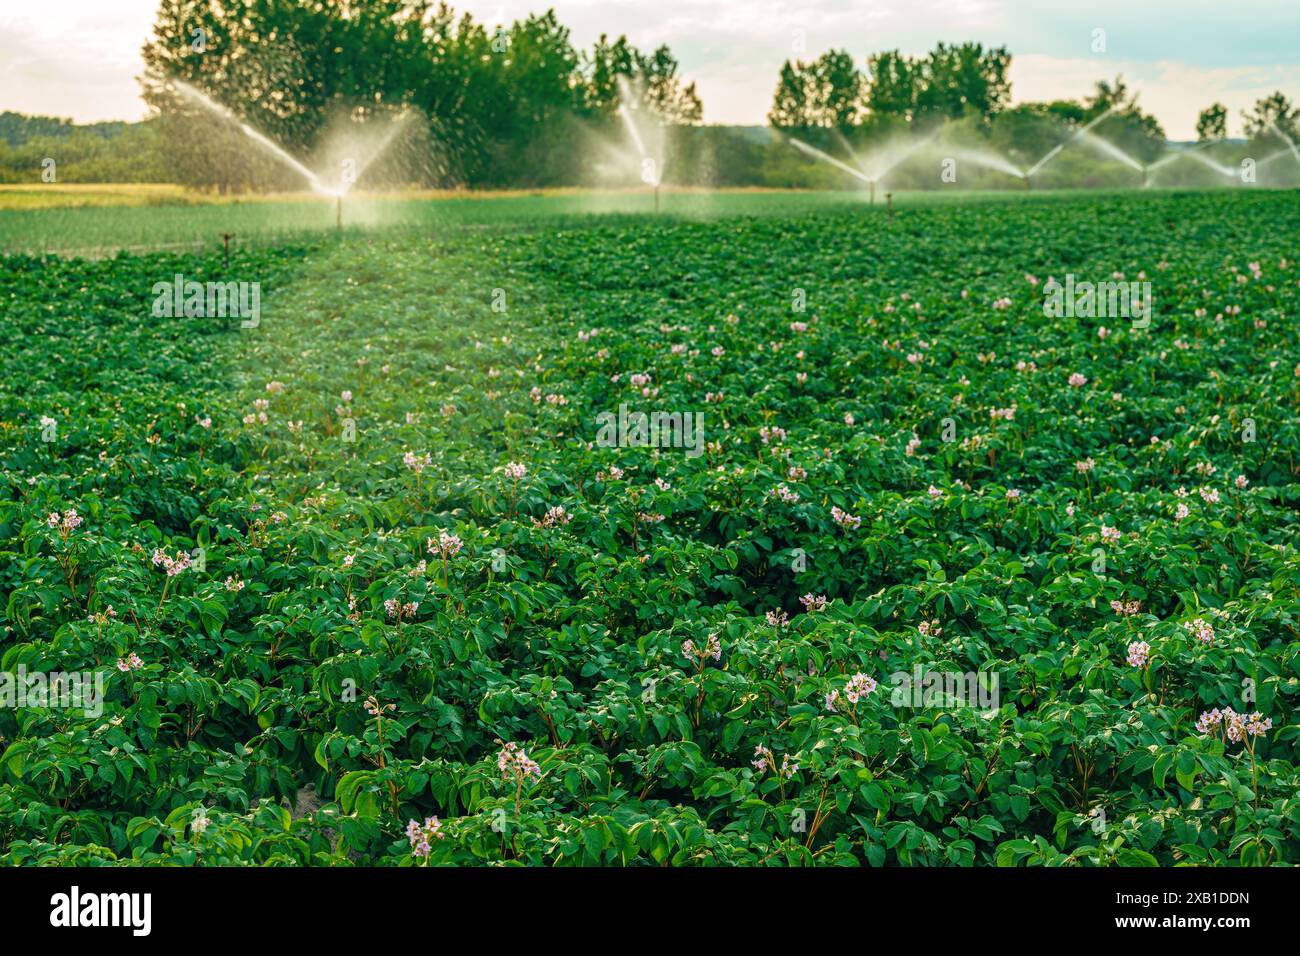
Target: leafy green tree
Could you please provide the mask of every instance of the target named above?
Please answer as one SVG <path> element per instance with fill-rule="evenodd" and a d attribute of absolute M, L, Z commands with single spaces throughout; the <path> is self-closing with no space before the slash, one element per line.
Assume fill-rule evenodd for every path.
<path fill-rule="evenodd" d="M 812 64 L 811 75 L 814 83 L 811 107 L 813 125 L 844 131 L 854 126 L 857 121 L 864 87 L 864 80 L 848 52 L 828 50 Z"/>
<path fill-rule="evenodd" d="M 1071 128 L 1077 124 L 1083 106 L 1071 101 L 1058 101 L 1051 103 L 1022 103 L 998 113 L 991 122 L 990 145 L 1023 167 L 1031 166 L 1067 137 Z"/>
<path fill-rule="evenodd" d="M 18 146 L 36 137 L 59 137 L 66 136 L 76 131 L 102 131 L 102 135 L 115 135 L 126 125 L 122 123 L 102 123 L 76 127 L 70 119 L 46 116 L 26 115 L 11 111 L 0 112 L 0 139 L 12 146 Z"/>
<path fill-rule="evenodd" d="M 1085 99 L 1083 113 L 1081 119 L 1086 122 L 1094 119 L 1109 111 L 1119 115 L 1136 118 L 1142 126 L 1152 131 L 1158 131 L 1163 134 L 1158 122 L 1154 117 L 1143 113 L 1138 106 L 1138 95 L 1132 92 L 1121 74 L 1112 83 L 1102 79 L 1095 83 L 1093 93 Z"/>
<path fill-rule="evenodd" d="M 237 124 L 180 97 L 170 82 L 179 79 L 237 111 L 239 116 L 296 155 L 309 153 L 337 110 L 357 108 L 364 117 L 388 102 L 400 103 L 407 97 L 399 82 L 411 72 L 401 68 L 400 55 L 411 52 L 409 18 L 421 15 L 424 8 L 387 0 L 354 0 L 339 6 L 283 0 L 229 0 L 221 4 L 187 0 L 162 0 L 156 18 L 153 37 L 143 50 L 145 69 L 142 84 L 145 101 L 163 115 L 165 138 L 176 144 L 174 158 L 179 178 L 194 185 L 212 183 L 221 191 L 262 187 L 302 188 L 303 178 L 285 170 L 239 131 Z"/>
<path fill-rule="evenodd" d="M 666 45 L 662 45 L 650 54 L 637 56 L 637 74 L 644 81 L 646 102 L 666 125 L 689 125 L 699 123 L 702 118 L 702 105 L 693 82 L 685 85 L 677 74 L 679 64 Z"/>
<path fill-rule="evenodd" d="M 489 81 L 500 96 L 478 107 L 480 122 L 489 145 L 479 176 L 494 183 L 538 184 L 560 175 L 567 162 L 576 159 L 563 147 L 569 119 L 581 105 L 579 57 L 569 38 L 569 30 L 560 24 L 552 10 L 542 15 L 532 15 L 503 32 L 483 35 L 495 59 Z"/>
<path fill-rule="evenodd" d="M 1012 56 L 1004 47 L 986 49 L 979 43 L 939 44 L 924 58 L 914 59 L 895 51 L 878 53 L 869 59 L 864 106 L 873 113 L 903 117 L 910 121 L 921 119 L 955 119 L 974 114 L 986 121 L 1009 104 L 1010 86 L 1007 76 Z"/>
<path fill-rule="evenodd" d="M 631 90 L 639 99 L 634 107 L 650 109 L 666 125 L 687 125 L 701 122 L 702 105 L 693 83 L 685 85 L 677 73 L 679 64 L 665 44 L 649 54 L 641 53 L 622 36 L 611 42 L 603 33 L 591 52 L 584 57 L 580 73 L 581 93 L 579 101 L 586 115 L 593 118 L 611 118 L 623 96 L 623 89 Z"/>
<path fill-rule="evenodd" d="M 1010 86 L 1007 77 L 1011 56 L 1004 47 L 986 50 L 979 43 L 966 43 L 955 46 L 940 43 L 917 68 L 920 78 L 917 88 L 915 109 L 918 114 L 954 119 L 971 114 L 987 119 L 1005 107 L 1010 99 Z"/>
<path fill-rule="evenodd" d="M 1259 99 L 1251 111 L 1243 111 L 1246 136 L 1253 138 L 1275 127 L 1291 140 L 1296 141 L 1300 136 L 1300 109 L 1295 108 L 1290 98 L 1279 90 L 1266 97 Z"/>
<path fill-rule="evenodd" d="M 858 123 L 865 86 L 864 77 L 854 64 L 851 55 L 845 51 L 829 50 L 810 63 L 799 61 L 783 64 L 768 121 L 776 128 L 807 130 L 816 128 L 848 131 Z"/>
<path fill-rule="evenodd" d="M 1045 113 L 1067 123 L 1077 125 L 1084 123 L 1087 111 L 1086 106 L 1075 100 L 1056 100 L 1041 105 Z"/>
<path fill-rule="evenodd" d="M 137 123 L 116 122 L 76 125 L 67 120 L 44 117 L 24 117 L 19 113 L 0 114 L 0 124 L 8 128 L 0 136 L 0 182 L 29 184 L 41 181 L 46 157 L 56 159 L 56 181 L 66 183 L 116 183 L 167 182 L 176 174 L 159 139 L 158 121 L 154 120 Z M 6 136 L 12 136 L 17 142 L 11 146 Z"/>
<path fill-rule="evenodd" d="M 800 62 L 785 61 L 781 67 L 771 109 L 768 114 L 768 122 L 773 128 L 790 130 L 803 128 L 810 125 L 808 110 L 808 86 L 807 67 Z"/>
<path fill-rule="evenodd" d="M 920 78 L 920 70 L 916 62 L 895 50 L 874 54 L 868 60 L 865 102 L 868 112 L 875 114 L 900 117 L 910 122 L 916 110 Z"/>
<path fill-rule="evenodd" d="M 1121 75 L 1116 77 L 1113 83 L 1103 80 L 1097 81 L 1093 92 L 1084 102 L 1082 120 L 1087 123 L 1111 111 L 1111 116 L 1100 125 L 1098 133 L 1145 164 L 1149 163 L 1163 152 L 1166 136 L 1159 122 L 1153 115 L 1145 113 L 1138 107 L 1138 94 L 1132 93 Z"/>
<path fill-rule="evenodd" d="M 1227 135 L 1227 108 L 1222 104 L 1216 102 L 1199 114 L 1196 125 L 1197 138 L 1199 142 L 1212 142 L 1225 139 Z"/>
<path fill-rule="evenodd" d="M 622 35 L 611 42 L 603 33 L 598 39 L 591 52 L 584 56 L 582 98 L 585 114 L 592 117 L 609 117 L 616 109 L 620 100 L 619 77 L 626 79 L 636 74 L 637 53 Z"/>
<path fill-rule="evenodd" d="M 603 36 L 590 57 L 581 56 L 553 11 L 528 17 L 508 27 L 488 27 L 440 2 L 436 7 L 425 0 L 161 0 L 153 37 L 145 48 L 144 96 L 165 120 L 166 138 L 176 143 L 175 167 L 183 181 L 229 190 L 263 186 L 302 186 L 302 179 L 273 162 L 230 122 L 178 95 L 170 82 L 178 78 L 225 104 L 274 141 L 310 163 L 340 124 L 365 122 L 410 107 L 427 117 L 427 138 L 435 147 L 422 175 L 434 181 L 490 185 L 550 181 L 572 174 L 576 159 L 565 147 L 579 118 L 609 121 L 618 102 L 621 76 L 665 125 L 699 123 L 703 110 L 696 88 L 679 77 L 679 65 L 667 46 L 642 54 L 621 37 L 611 43 Z"/>

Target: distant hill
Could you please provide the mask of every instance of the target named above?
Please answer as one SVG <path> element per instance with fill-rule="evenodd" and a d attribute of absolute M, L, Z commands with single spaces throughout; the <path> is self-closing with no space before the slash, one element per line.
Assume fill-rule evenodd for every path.
<path fill-rule="evenodd" d="M 772 140 L 772 131 L 770 127 L 766 126 L 717 124 L 719 128 L 727 130 L 747 141 L 759 144 L 766 144 Z"/>
<path fill-rule="evenodd" d="M 94 134 L 107 139 L 121 134 L 130 124 L 123 121 L 111 121 L 88 124 L 75 124 L 71 119 L 47 116 L 34 116 L 11 111 L 0 112 L 0 139 L 12 147 L 22 146 L 32 139 L 42 137 L 65 137 L 77 132 Z"/>

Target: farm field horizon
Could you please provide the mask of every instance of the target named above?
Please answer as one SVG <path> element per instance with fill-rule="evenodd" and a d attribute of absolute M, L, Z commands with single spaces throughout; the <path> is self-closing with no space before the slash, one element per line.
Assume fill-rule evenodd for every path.
<path fill-rule="evenodd" d="M 1299 203 L 1284 189 L 896 193 L 893 211 L 848 192 L 702 191 L 633 191 L 343 201 L 343 230 L 329 201 L 196 202 L 143 189 L 89 187 L 31 209 L 0 188 L 0 460 L 8 490 L 0 504 L 0 672 L 102 674 L 102 694 L 86 706 L 0 708 L 0 859 L 18 865 L 1266 866 L 1300 863 L 1300 555 Z"/>
<path fill-rule="evenodd" d="M 303 193 L 226 196 L 191 191 L 169 184 L 67 184 L 56 187 L 0 185 L 0 252 L 50 253 L 78 256 L 105 256 L 121 251 L 138 252 L 221 248 L 223 235 L 229 234 L 235 246 L 312 240 L 342 232 L 376 235 L 401 229 L 426 230 L 472 226 L 510 229 L 584 227 L 625 216 L 642 221 L 676 220 L 701 221 L 750 216 L 798 216 L 834 212 L 886 218 L 889 203 L 897 208 L 1055 202 L 1084 199 L 1102 203 L 1118 198 L 1137 203 L 1198 190 L 1047 189 L 985 190 L 954 193 L 928 190 L 882 191 L 873 204 L 861 190 L 755 189 L 662 189 L 657 213 L 654 192 L 643 188 L 589 189 L 398 191 L 349 195 L 340 218 L 334 201 Z M 1260 188 L 1252 196 L 1289 192 Z"/>

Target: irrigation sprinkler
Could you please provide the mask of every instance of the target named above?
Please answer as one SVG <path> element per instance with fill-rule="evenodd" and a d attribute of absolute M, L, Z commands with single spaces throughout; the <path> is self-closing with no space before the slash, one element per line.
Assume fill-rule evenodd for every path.
<path fill-rule="evenodd" d="M 1117 107 L 1111 107 L 1076 131 L 1060 143 L 1055 146 L 1036 163 L 1028 169 L 1025 175 L 1030 178 L 1064 149 L 1070 143 L 1076 139 L 1087 134 L 1114 111 Z"/>
<path fill-rule="evenodd" d="M 895 168 L 919 150 L 931 143 L 938 136 L 938 131 L 915 141 L 900 151 L 895 150 L 890 154 L 878 158 L 870 174 L 862 168 L 846 163 L 827 153 L 796 138 L 776 131 L 777 136 L 806 155 L 843 171 L 867 185 L 869 201 L 871 205 L 875 204 L 876 184 L 881 181 Z M 852 149 L 842 137 L 841 138 L 855 163 L 861 162 Z M 976 157 L 977 162 L 983 165 L 988 163 Z"/>
<path fill-rule="evenodd" d="M 1064 149 L 1065 141 L 1056 146 L 1046 154 L 1036 163 L 1027 170 L 1025 175 L 1027 180 L 1034 175 L 1048 162 Z"/>
<path fill-rule="evenodd" d="M 626 104 L 634 98 L 630 87 L 624 78 L 619 76 L 620 103 L 617 108 L 617 112 L 624 124 L 627 133 L 640 158 L 641 170 L 641 182 L 653 189 L 654 199 L 654 210 L 657 215 L 661 210 L 660 190 L 664 168 L 664 128 L 662 122 L 651 129 L 657 129 L 657 148 L 653 155 L 648 148 L 636 121 L 633 116 L 633 110 Z"/>
<path fill-rule="evenodd" d="M 1230 180 L 1235 178 L 1237 170 L 1218 162 L 1206 154 L 1207 149 L 1219 144 L 1221 140 L 1205 142 L 1189 148 L 1171 150 L 1145 167 L 1146 174 L 1153 174 L 1165 166 L 1181 160 L 1190 160 L 1210 170 L 1216 174 Z"/>
<path fill-rule="evenodd" d="M 1258 161 L 1257 166 L 1262 168 L 1281 158 L 1291 156 L 1289 149 L 1283 148 Z M 1233 173 L 1235 176 L 1235 169 Z"/>
<path fill-rule="evenodd" d="M 1284 141 L 1297 161 L 1300 162 L 1300 151 L 1295 142 L 1282 131 L 1275 121 L 1270 120 L 1269 125 L 1273 132 Z"/>
<path fill-rule="evenodd" d="M 805 154 L 834 166 L 862 181 L 872 185 L 873 180 L 860 170 L 853 167 L 820 150 L 793 137 L 785 136 L 786 140 L 797 149 Z"/>
<path fill-rule="evenodd" d="M 892 192 L 887 192 L 886 197 L 888 216 L 888 218 L 891 222 L 893 218 Z"/>
<path fill-rule="evenodd" d="M 403 111 L 391 120 L 383 135 L 370 141 L 368 149 L 349 174 L 336 186 L 327 185 L 318 175 L 261 132 L 243 120 L 231 110 L 184 81 L 171 79 L 172 87 L 192 104 L 200 107 L 232 124 L 267 154 L 305 180 L 314 193 L 324 197 L 336 198 L 336 230 L 342 230 L 342 199 L 369 165 L 386 151 L 396 137 L 415 115 L 410 111 Z"/>
<path fill-rule="evenodd" d="M 229 244 L 231 239 L 234 238 L 234 234 L 229 233 L 220 234 L 224 244 L 224 269 L 228 270 L 229 266 Z"/>

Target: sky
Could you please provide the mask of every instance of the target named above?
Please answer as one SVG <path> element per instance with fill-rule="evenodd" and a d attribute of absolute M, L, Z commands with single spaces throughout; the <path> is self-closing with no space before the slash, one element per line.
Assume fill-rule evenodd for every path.
<path fill-rule="evenodd" d="M 764 124 L 780 65 L 789 58 L 812 59 L 828 48 L 847 49 L 864 66 L 867 54 L 889 48 L 919 56 L 939 42 L 977 41 L 1010 48 L 1013 102 L 1083 97 L 1096 80 L 1122 74 L 1146 110 L 1157 115 L 1171 139 L 1193 139 L 1197 113 L 1215 100 L 1230 107 L 1230 134 L 1240 133 L 1240 111 L 1277 88 L 1300 102 L 1300 2 L 1293 0 L 806 0 L 494 0 L 451 4 L 489 23 L 505 23 L 552 6 L 579 48 L 590 46 L 601 33 L 624 34 L 642 50 L 667 43 L 679 61 L 684 78 L 697 84 L 708 123 Z M 140 50 L 150 33 L 157 0 L 0 0 L 0 110 L 70 117 L 79 122 L 141 119 L 147 111 L 139 96 Z"/>

